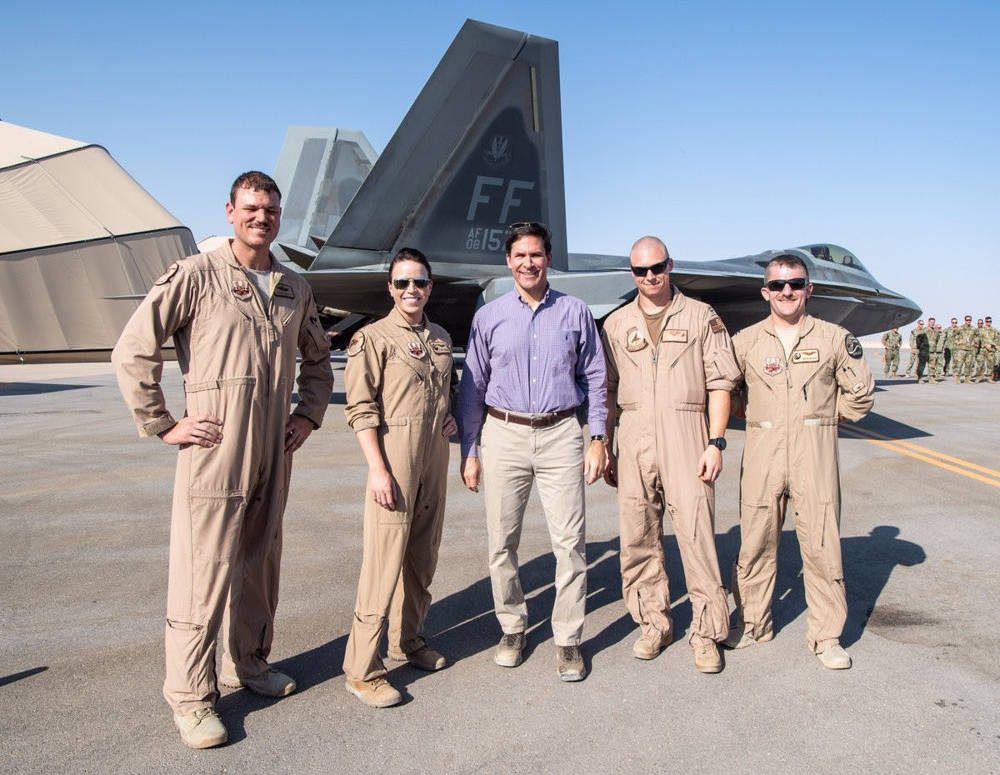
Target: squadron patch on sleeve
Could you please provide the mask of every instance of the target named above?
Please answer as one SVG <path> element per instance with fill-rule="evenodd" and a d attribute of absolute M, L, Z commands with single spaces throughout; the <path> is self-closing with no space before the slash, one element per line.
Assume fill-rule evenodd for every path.
<path fill-rule="evenodd" d="M 858 339 L 852 334 L 848 333 L 845 338 L 845 346 L 849 356 L 855 359 L 861 359 L 863 352 L 862 347 Z"/>
<path fill-rule="evenodd" d="M 709 326 L 712 332 L 717 334 L 725 331 L 725 326 L 719 317 L 715 316 L 717 317 L 712 317 L 709 321 Z"/>
<path fill-rule="evenodd" d="M 354 356 L 359 354 L 364 348 L 366 341 L 366 334 L 362 331 L 358 331 L 353 336 L 347 349 L 348 356 Z"/>
<path fill-rule="evenodd" d="M 153 284 L 159 286 L 169 283 L 178 270 L 180 265 L 176 262 L 173 262 L 167 269 Z"/>

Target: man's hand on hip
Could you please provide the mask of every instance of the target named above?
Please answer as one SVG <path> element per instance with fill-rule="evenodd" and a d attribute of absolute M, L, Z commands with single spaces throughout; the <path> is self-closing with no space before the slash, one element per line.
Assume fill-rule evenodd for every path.
<path fill-rule="evenodd" d="M 221 419 L 207 415 L 184 416 L 175 425 L 159 434 L 159 438 L 170 445 L 181 445 L 196 444 L 203 447 L 209 448 L 221 443 L 223 436 L 221 431 L 222 425 Z"/>

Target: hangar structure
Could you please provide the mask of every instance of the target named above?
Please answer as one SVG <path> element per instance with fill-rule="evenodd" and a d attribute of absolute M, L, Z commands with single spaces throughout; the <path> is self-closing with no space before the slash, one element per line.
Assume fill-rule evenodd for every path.
<path fill-rule="evenodd" d="M 173 261 L 197 252 L 193 235 L 129 175 L 103 147 L 0 121 L 0 363 L 60 352 L 76 360 L 98 350 L 104 360 L 121 330 L 152 284 Z"/>

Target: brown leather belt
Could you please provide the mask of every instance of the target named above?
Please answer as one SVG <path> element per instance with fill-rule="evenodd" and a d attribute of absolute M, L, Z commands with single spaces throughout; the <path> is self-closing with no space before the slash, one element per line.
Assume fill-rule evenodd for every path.
<path fill-rule="evenodd" d="M 531 418 L 513 414 L 504 410 L 488 407 L 487 412 L 489 415 L 502 421 L 529 427 L 533 429 L 545 428 L 554 424 L 560 420 L 573 415 L 576 413 L 576 408 L 568 409 L 546 414 L 542 416 Z"/>

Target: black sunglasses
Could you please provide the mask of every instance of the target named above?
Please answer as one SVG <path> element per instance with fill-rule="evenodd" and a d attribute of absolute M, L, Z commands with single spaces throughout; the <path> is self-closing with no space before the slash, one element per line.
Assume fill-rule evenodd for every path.
<path fill-rule="evenodd" d="M 790 286 L 792 290 L 803 290 L 808 283 L 808 279 L 799 277 L 780 280 L 773 280 L 765 282 L 765 287 L 770 291 L 775 292 L 779 292 L 783 290 L 786 284 Z"/>
<path fill-rule="evenodd" d="M 669 258 L 657 263 L 649 266 L 629 266 L 634 276 L 639 277 L 645 277 L 649 271 L 655 275 L 659 275 L 663 273 L 667 270 L 670 259 Z"/>
<path fill-rule="evenodd" d="M 406 290 L 411 284 L 420 289 L 425 289 L 432 283 L 430 278 L 419 277 L 417 278 L 396 278 L 391 281 L 392 286 L 397 290 Z"/>

